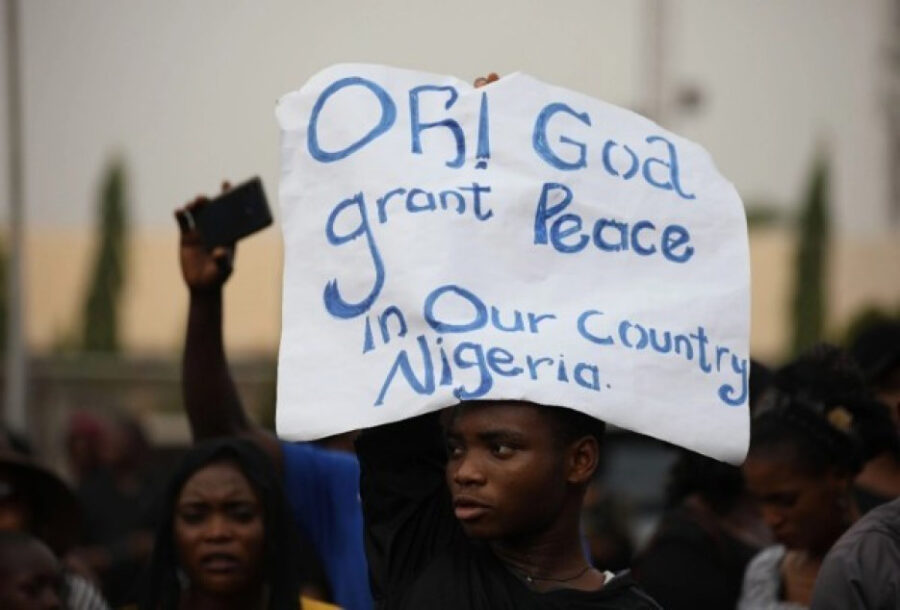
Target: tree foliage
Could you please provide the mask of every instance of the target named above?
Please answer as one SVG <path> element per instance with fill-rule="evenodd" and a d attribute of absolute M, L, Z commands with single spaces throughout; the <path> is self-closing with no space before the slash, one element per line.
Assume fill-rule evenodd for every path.
<path fill-rule="evenodd" d="M 830 232 L 828 179 L 830 170 L 824 157 L 819 156 L 814 163 L 807 185 L 798 225 L 799 231 L 795 262 L 795 279 L 794 294 L 791 312 L 793 333 L 792 350 L 795 355 L 824 338 L 827 310 L 827 261 Z"/>
<path fill-rule="evenodd" d="M 125 281 L 125 272 L 127 261 L 127 183 L 124 162 L 116 159 L 107 169 L 102 182 L 98 204 L 99 228 L 96 253 L 89 286 L 83 306 L 83 321 L 82 350 L 98 352 L 117 352 L 120 348 L 119 323 L 119 305 Z"/>

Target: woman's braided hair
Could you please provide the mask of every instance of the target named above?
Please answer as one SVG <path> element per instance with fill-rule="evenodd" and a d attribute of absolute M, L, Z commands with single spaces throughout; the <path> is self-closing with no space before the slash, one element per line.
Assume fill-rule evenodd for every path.
<path fill-rule="evenodd" d="M 776 373 L 774 382 L 775 388 L 760 407 L 753 421 L 751 436 L 751 451 L 776 448 L 791 448 L 802 466 L 816 475 L 832 467 L 852 475 L 858 473 L 865 461 L 877 453 L 876 438 L 889 422 L 883 421 L 887 416 L 868 395 L 861 373 L 847 353 L 836 347 L 821 343 Z"/>

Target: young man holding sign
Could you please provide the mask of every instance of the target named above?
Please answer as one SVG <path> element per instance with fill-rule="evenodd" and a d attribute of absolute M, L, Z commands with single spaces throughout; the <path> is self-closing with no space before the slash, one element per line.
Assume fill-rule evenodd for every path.
<path fill-rule="evenodd" d="M 616 576 L 591 566 L 585 554 L 580 533 L 580 515 L 585 489 L 597 466 L 603 423 L 571 410 L 512 401 L 465 402 L 445 412 L 445 430 L 437 413 L 368 430 L 356 441 L 362 470 L 361 487 L 367 536 L 367 550 L 374 593 L 379 608 L 447 610 L 550 609 L 652 609 L 660 607 L 638 589 L 627 574 Z"/>
<path fill-rule="evenodd" d="M 521 401 L 475 401 L 409 420 L 365 430 L 357 441 L 369 565 L 376 602 L 383 609 L 419 609 L 474 610 L 563 608 L 584 609 L 651 609 L 659 607 L 625 575 L 617 576 L 591 566 L 581 543 L 580 516 L 586 487 L 597 467 L 604 423 L 576 411 Z M 498 80 L 495 73 L 474 83 L 480 87 Z"/>

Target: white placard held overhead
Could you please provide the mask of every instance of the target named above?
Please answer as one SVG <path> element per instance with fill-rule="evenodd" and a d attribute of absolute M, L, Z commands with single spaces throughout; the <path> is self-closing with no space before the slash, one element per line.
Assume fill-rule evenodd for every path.
<path fill-rule="evenodd" d="M 517 399 L 573 408 L 604 420 L 730 462 L 742 461 L 748 445 L 749 327 L 749 253 L 744 209 L 736 192 L 701 147 L 626 109 L 516 73 L 477 90 L 457 78 L 375 65 L 338 65 L 325 70 L 279 101 L 276 113 L 282 132 L 282 175 L 280 194 L 285 245 L 282 335 L 279 360 L 277 424 L 280 437 L 304 440 L 404 419 L 469 399 Z"/>

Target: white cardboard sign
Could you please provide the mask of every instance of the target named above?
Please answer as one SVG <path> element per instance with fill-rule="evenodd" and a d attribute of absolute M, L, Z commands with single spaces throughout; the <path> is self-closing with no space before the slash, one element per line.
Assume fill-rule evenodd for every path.
<path fill-rule="evenodd" d="M 749 254 L 745 217 L 740 197 L 701 147 L 628 110 L 516 73 L 478 90 L 457 78 L 375 65 L 338 65 L 325 70 L 279 101 L 276 113 L 282 132 L 282 178 L 280 188 L 285 249 L 282 335 L 279 358 L 277 427 L 282 438 L 304 440 L 403 419 L 471 399 L 519 399 L 574 408 L 611 423 L 735 463 L 743 459 L 748 443 Z"/>

